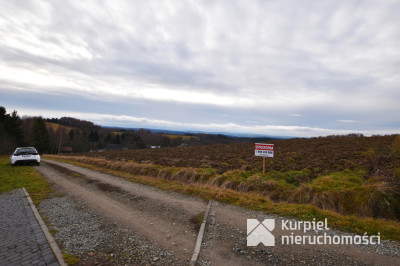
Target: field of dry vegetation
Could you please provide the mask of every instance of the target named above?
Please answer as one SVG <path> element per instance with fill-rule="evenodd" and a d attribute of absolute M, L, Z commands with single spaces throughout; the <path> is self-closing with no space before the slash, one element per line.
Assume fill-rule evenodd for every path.
<path fill-rule="evenodd" d="M 141 176 L 148 176 L 162 180 L 175 181 L 200 187 L 207 187 L 214 191 L 222 189 L 257 195 L 274 203 L 290 203 L 315 206 L 319 209 L 330 210 L 343 215 L 355 215 L 361 217 L 383 218 L 400 221 L 400 135 L 367 137 L 351 136 L 304 139 L 277 140 L 267 142 L 275 144 L 275 158 L 267 158 L 267 173 L 262 175 L 262 158 L 254 156 L 254 143 L 242 143 L 155 149 L 98 152 L 58 156 L 58 159 L 66 159 Z"/>

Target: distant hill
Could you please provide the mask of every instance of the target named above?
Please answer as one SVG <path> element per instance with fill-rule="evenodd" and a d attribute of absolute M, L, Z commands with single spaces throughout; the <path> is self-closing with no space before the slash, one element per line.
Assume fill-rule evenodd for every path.
<path fill-rule="evenodd" d="M 122 127 L 119 129 L 130 130 L 136 130 L 143 129 L 151 131 L 153 133 L 160 133 L 174 135 L 192 135 L 201 134 L 220 135 L 224 135 L 229 137 L 233 137 L 251 139 L 286 139 L 297 138 L 295 137 L 284 136 L 274 135 L 261 134 L 247 133 L 240 133 L 224 132 L 202 131 L 194 131 L 190 130 L 186 131 L 180 131 L 163 129 L 143 128 L 128 128 Z M 114 127 L 109 127 L 105 126 L 104 128 L 116 128 Z"/>
<path fill-rule="evenodd" d="M 188 146 L 194 146 L 214 144 L 221 144 L 266 141 L 285 138 L 287 137 L 271 136 L 256 134 L 240 134 L 220 132 L 184 131 L 160 129 L 129 128 L 119 127 L 109 127 L 96 125 L 92 122 L 69 117 L 63 117 L 61 118 L 54 118 L 46 119 L 46 126 L 49 132 L 51 145 L 50 152 L 55 154 L 59 151 L 85 152 L 112 148 L 115 149 L 141 149 L 153 146 L 165 148 L 166 147 L 175 147 L 183 145 Z"/>

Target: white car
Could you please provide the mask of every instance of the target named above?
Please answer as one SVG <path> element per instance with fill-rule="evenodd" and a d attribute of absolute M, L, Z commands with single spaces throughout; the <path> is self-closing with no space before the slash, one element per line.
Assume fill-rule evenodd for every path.
<path fill-rule="evenodd" d="M 13 166 L 19 164 L 29 164 L 40 165 L 40 156 L 36 149 L 33 147 L 18 147 L 10 157 L 10 162 L 11 166 Z"/>

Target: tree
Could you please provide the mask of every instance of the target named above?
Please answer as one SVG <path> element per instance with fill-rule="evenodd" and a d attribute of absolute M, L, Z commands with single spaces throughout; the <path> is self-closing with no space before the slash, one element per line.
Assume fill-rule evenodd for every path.
<path fill-rule="evenodd" d="M 72 128 L 71 131 L 70 129 L 68 136 L 69 134 L 69 141 L 73 141 L 74 139 L 74 132 Z"/>
<path fill-rule="evenodd" d="M 121 142 L 120 135 L 118 134 L 116 134 L 114 142 L 114 144 L 121 144 Z"/>
<path fill-rule="evenodd" d="M 88 136 L 90 142 L 98 142 L 99 140 L 99 136 L 97 131 L 90 131 L 90 132 Z"/>
<path fill-rule="evenodd" d="M 6 110 L 4 107 L 0 106 L 0 153 L 5 153 L 10 152 L 11 147 L 9 147 L 8 140 L 8 133 L 5 127 L 6 114 Z"/>
<path fill-rule="evenodd" d="M 17 146 L 22 146 L 24 143 L 24 138 L 23 131 L 21 127 L 22 121 L 18 115 L 16 111 L 13 111 L 11 115 L 6 113 L 6 108 L 0 106 L 0 153 L 8 153 L 12 151 Z"/>
<path fill-rule="evenodd" d="M 33 126 L 33 142 L 34 146 L 40 153 L 44 153 L 49 152 L 50 144 L 50 138 L 44 121 L 42 117 L 38 117 L 35 122 Z"/>
<path fill-rule="evenodd" d="M 171 142 L 171 139 L 167 136 L 162 136 L 161 143 L 163 144 L 160 144 L 164 147 L 166 147 L 170 146 Z"/>
<path fill-rule="evenodd" d="M 24 144 L 23 139 L 24 139 L 24 135 L 23 131 L 21 127 L 22 123 L 22 121 L 15 110 L 14 110 L 11 115 L 10 118 L 10 133 L 11 135 L 14 139 L 15 144 L 19 146 Z"/>
<path fill-rule="evenodd" d="M 109 133 L 106 135 L 105 142 L 108 143 L 112 142 L 112 137 L 110 133 Z"/>
<path fill-rule="evenodd" d="M 2 106 L 0 106 L 0 125 L 2 125 L 5 119 L 6 115 L 6 108 Z"/>

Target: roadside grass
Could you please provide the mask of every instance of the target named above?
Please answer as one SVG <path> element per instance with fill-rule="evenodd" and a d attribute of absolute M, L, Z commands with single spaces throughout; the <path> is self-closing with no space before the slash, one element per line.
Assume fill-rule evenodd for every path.
<path fill-rule="evenodd" d="M 63 250 L 62 253 L 63 258 L 66 264 L 68 265 L 72 265 L 76 264 L 80 262 L 80 259 L 73 255 L 69 253 L 68 252 L 67 250 Z"/>
<path fill-rule="evenodd" d="M 197 232 L 200 228 L 203 221 L 204 216 L 205 212 L 202 212 L 194 216 L 190 219 L 190 221 L 195 227 L 195 228 Z"/>
<path fill-rule="evenodd" d="M 284 171 L 286 172 L 273 171 L 267 172 L 266 175 L 267 179 L 284 180 L 289 184 L 296 185 L 294 186 L 299 186 L 300 184 L 308 182 L 310 179 L 311 170 L 307 169 L 304 169 L 300 171 Z"/>
<path fill-rule="evenodd" d="M 394 187 L 388 183 L 377 177 L 365 179 L 366 171 L 362 169 L 352 170 L 347 169 L 343 171 L 332 173 L 317 177 L 311 182 L 303 185 L 298 189 L 294 193 L 289 201 L 295 203 L 310 203 L 317 207 L 324 209 L 337 210 L 346 215 L 352 215 L 356 214 L 360 216 L 367 217 L 379 218 L 383 217 L 395 220 L 400 218 L 400 192 Z"/>
<path fill-rule="evenodd" d="M 311 204 L 301 203 L 274 202 L 268 197 L 257 191 L 240 191 L 202 183 L 190 184 L 176 180 L 169 180 L 162 178 L 145 175 L 134 174 L 119 170 L 115 170 L 92 164 L 84 163 L 54 156 L 45 156 L 48 158 L 107 173 L 124 178 L 133 182 L 153 186 L 160 189 L 174 191 L 185 194 L 197 196 L 206 200 L 213 199 L 218 201 L 268 213 L 271 213 L 286 217 L 295 218 L 306 221 L 310 221 L 314 218 L 318 221 L 322 221 L 327 218 L 330 227 L 360 234 L 364 234 L 366 232 L 370 235 L 376 235 L 380 233 L 382 239 L 400 240 L 400 222 L 392 220 L 364 217 L 353 215 L 343 215 L 331 210 L 319 208 Z M 366 187 L 358 196 L 363 201 L 362 195 L 368 195 L 365 191 L 372 188 L 368 188 L 368 186 L 374 187 L 379 193 L 385 185 L 380 181 L 376 180 L 369 184 L 360 179 L 363 173 L 362 170 L 353 172 L 346 171 L 331 175 L 320 177 L 308 184 L 310 189 L 317 188 L 326 188 L 324 192 L 334 192 L 341 185 L 347 186 L 350 192 L 356 192 L 355 188 Z M 293 184 L 289 184 L 284 180 L 278 182 L 273 177 L 258 175 L 257 177 L 264 182 L 274 182 L 283 184 L 282 187 L 287 186 L 293 189 L 297 187 Z M 235 176 L 241 180 L 250 179 L 258 174 L 255 173 L 248 176 L 239 174 Z M 170 169 L 174 173 L 179 172 L 175 169 Z M 302 189 L 302 185 L 298 189 Z"/>
<path fill-rule="evenodd" d="M 107 169 L 129 173 L 133 175 L 148 176 L 165 180 L 182 182 L 190 185 L 214 187 L 242 192 L 254 192 L 263 196 L 276 203 L 280 202 L 309 204 L 322 209 L 332 210 L 344 215 L 356 215 L 364 217 L 380 218 L 400 220 L 400 189 L 379 177 L 368 177 L 366 170 L 361 167 L 328 173 L 321 170 L 321 174 L 312 178 L 312 171 L 306 168 L 299 171 L 295 170 L 281 171 L 272 170 L 263 175 L 255 169 L 245 170 L 229 170 L 221 174 L 208 165 L 200 168 L 169 166 L 156 165 L 151 163 L 141 164 L 132 161 L 120 160 L 112 160 L 82 156 L 48 156 L 48 158 L 64 159 L 76 161 L 86 164 L 95 165 Z"/>
<path fill-rule="evenodd" d="M 50 185 L 38 171 L 34 167 L 30 166 L 16 166 L 12 167 L 9 163 L 9 158 L 6 156 L 0 156 L 0 193 L 9 191 L 20 188 L 25 187 L 33 201 L 36 206 L 44 199 L 49 198 L 52 191 L 50 188 Z M 62 254 L 65 262 L 69 265 L 73 265 L 81 261 L 77 257 L 63 250 Z M 47 217 L 41 217 L 49 228 L 50 234 L 54 236 L 58 231 L 51 226 Z"/>
<path fill-rule="evenodd" d="M 49 229 L 49 232 L 52 236 L 56 236 L 54 235 L 59 232 L 58 231 L 57 229 Z"/>
<path fill-rule="evenodd" d="M 0 193 L 9 191 L 20 188 L 25 187 L 32 199 L 35 205 L 39 204 L 43 199 L 48 198 L 51 192 L 50 186 L 48 182 L 40 175 L 34 167 L 30 166 L 16 166 L 12 167 L 9 163 L 9 158 L 5 156 L 0 156 Z"/>

